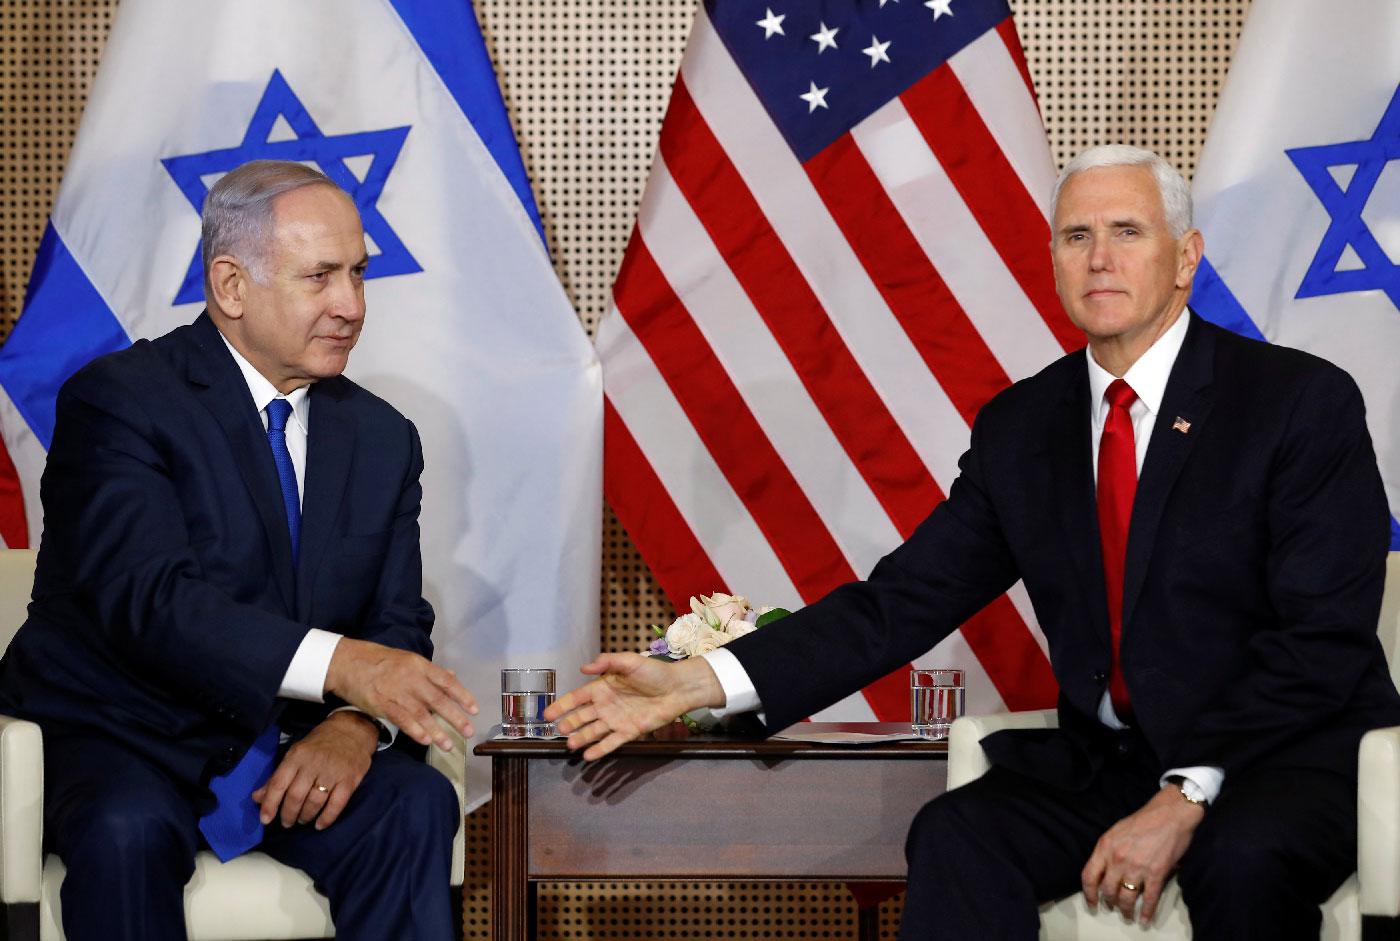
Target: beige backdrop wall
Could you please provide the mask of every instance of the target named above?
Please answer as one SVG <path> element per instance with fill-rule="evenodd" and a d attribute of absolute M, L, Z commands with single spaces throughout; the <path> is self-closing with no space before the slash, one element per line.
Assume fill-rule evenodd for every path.
<path fill-rule="evenodd" d="M 652 157 L 657 131 L 695 7 L 695 0 L 475 0 L 541 209 L 560 277 L 590 335 L 603 312 Z M 1188 174 L 1192 169 L 1249 0 L 1011 0 L 1057 162 L 1095 142 L 1123 141 L 1156 149 Z M 0 339 L 18 316 L 33 257 L 118 0 L 0 0 Z M 626 884 L 603 887 L 578 883 L 540 892 L 541 939 L 842 939 L 855 937 L 855 907 L 843 887 L 815 885 Z M 606 513 L 603 550 L 601 647 L 635 650 L 647 625 L 672 616 L 653 580 L 611 513 Z M 484 808 L 469 819 L 466 938 L 489 937 L 489 820 Z M 898 922 L 899 899 L 881 906 L 882 934 L 892 938 Z"/>

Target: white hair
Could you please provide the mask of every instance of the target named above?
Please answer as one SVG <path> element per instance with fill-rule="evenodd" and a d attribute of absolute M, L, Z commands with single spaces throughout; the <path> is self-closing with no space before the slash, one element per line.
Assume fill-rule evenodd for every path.
<path fill-rule="evenodd" d="M 1150 170 L 1155 181 L 1162 201 L 1165 220 L 1172 238 L 1181 238 L 1192 226 L 1192 203 L 1188 185 L 1179 172 L 1155 152 L 1129 145 L 1113 144 L 1093 147 L 1081 152 L 1068 163 L 1058 177 L 1052 194 L 1052 219 L 1057 209 L 1061 191 L 1068 179 L 1075 174 L 1090 169 L 1126 166 L 1141 166 Z"/>
<path fill-rule="evenodd" d="M 267 257 L 265 250 L 271 227 L 274 200 L 283 194 L 312 185 L 330 186 L 343 193 L 343 189 L 318 170 L 297 162 L 274 160 L 255 160 L 244 164 L 226 174 L 211 187 L 202 209 L 202 261 L 207 286 L 211 261 L 221 255 L 231 255 L 238 259 L 257 283 L 265 283 Z"/>

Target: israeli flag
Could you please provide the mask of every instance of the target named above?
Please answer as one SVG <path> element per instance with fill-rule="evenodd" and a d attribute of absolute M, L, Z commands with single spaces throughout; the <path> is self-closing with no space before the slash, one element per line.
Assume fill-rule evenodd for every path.
<path fill-rule="evenodd" d="M 437 611 L 437 659 L 455 669 L 480 700 L 489 727 L 500 666 L 552 666 L 571 676 L 597 646 L 601 526 L 601 376 L 595 354 L 552 269 L 519 153 L 469 0 L 124 0 L 116 18 L 36 262 L 22 316 L 0 352 L 0 424 L 20 482 L 27 517 L 0 531 L 10 545 L 25 537 L 37 546 L 41 520 L 37 481 L 52 433 L 56 391 L 65 378 L 93 357 L 191 321 L 202 309 L 199 211 L 209 186 L 231 168 L 256 157 L 298 160 L 318 167 L 354 195 L 370 246 L 366 323 L 348 374 L 410 416 L 421 432 L 425 455 L 422 519 L 425 592 Z M 470 760 L 468 798 L 474 807 L 490 794 L 489 767 Z"/>
<path fill-rule="evenodd" d="M 1197 224 L 1205 236 L 1206 258 L 1197 273 L 1191 306 L 1204 317 L 1243 334 L 1312 352 L 1346 369 L 1360 385 L 1391 508 L 1392 551 L 1400 550 L 1400 391 L 1400 4 L 1392 0 L 1334 0 L 1325 4 L 1278 0 L 1254 0 L 1192 184 Z"/>

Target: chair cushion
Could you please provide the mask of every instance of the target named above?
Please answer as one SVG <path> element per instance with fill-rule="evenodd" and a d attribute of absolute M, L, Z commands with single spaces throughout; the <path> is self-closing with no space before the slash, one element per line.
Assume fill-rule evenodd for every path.
<path fill-rule="evenodd" d="M 245 941 L 251 939 L 304 939 L 332 937 L 335 933 L 327 900 L 316 892 L 309 877 L 301 871 L 284 865 L 257 851 L 222 864 L 208 851 L 198 853 L 194 875 L 185 890 L 187 927 L 190 941 Z M 62 941 L 61 920 L 58 910 L 59 889 L 67 870 L 55 855 L 45 859 L 40 941 Z"/>

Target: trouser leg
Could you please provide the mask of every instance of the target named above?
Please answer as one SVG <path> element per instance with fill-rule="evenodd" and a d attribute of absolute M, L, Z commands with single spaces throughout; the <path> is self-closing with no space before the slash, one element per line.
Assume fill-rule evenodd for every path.
<path fill-rule="evenodd" d="M 1197 941 L 1224 939 L 1231 941 L 1317 939 L 1321 923 L 1320 906 L 1356 868 L 1356 781 L 1349 775 L 1313 769 L 1254 771 L 1228 779 L 1216 805 L 1209 808 L 1181 862 L 1178 878 Z"/>
<path fill-rule="evenodd" d="M 192 875 L 196 850 L 200 846 L 195 811 L 191 801 L 162 771 L 114 743 L 100 739 L 47 736 L 45 742 L 45 808 L 46 848 L 61 858 L 67 870 L 60 896 L 64 933 L 72 941 L 182 941 L 186 938 L 183 905 L 184 887 Z"/>
<path fill-rule="evenodd" d="M 1080 891 L 1080 873 L 1100 835 L 1113 823 L 1140 807 L 1155 789 L 1157 782 L 1129 768 L 1109 768 L 1085 791 L 1068 792 L 1003 769 L 993 768 L 986 776 L 929 802 L 915 819 L 906 846 L 909 886 L 900 933 L 902 941 L 930 939 L 1036 939 L 1039 931 L 1038 905 Z"/>
<path fill-rule="evenodd" d="M 275 823 L 269 827 L 261 849 L 278 860 L 306 871 L 330 902 L 339 941 L 450 941 L 454 935 L 450 880 L 452 844 L 461 813 L 454 789 L 442 773 L 392 748 L 375 755 L 370 770 L 336 822 L 323 831 L 306 824 L 286 829 Z"/>

